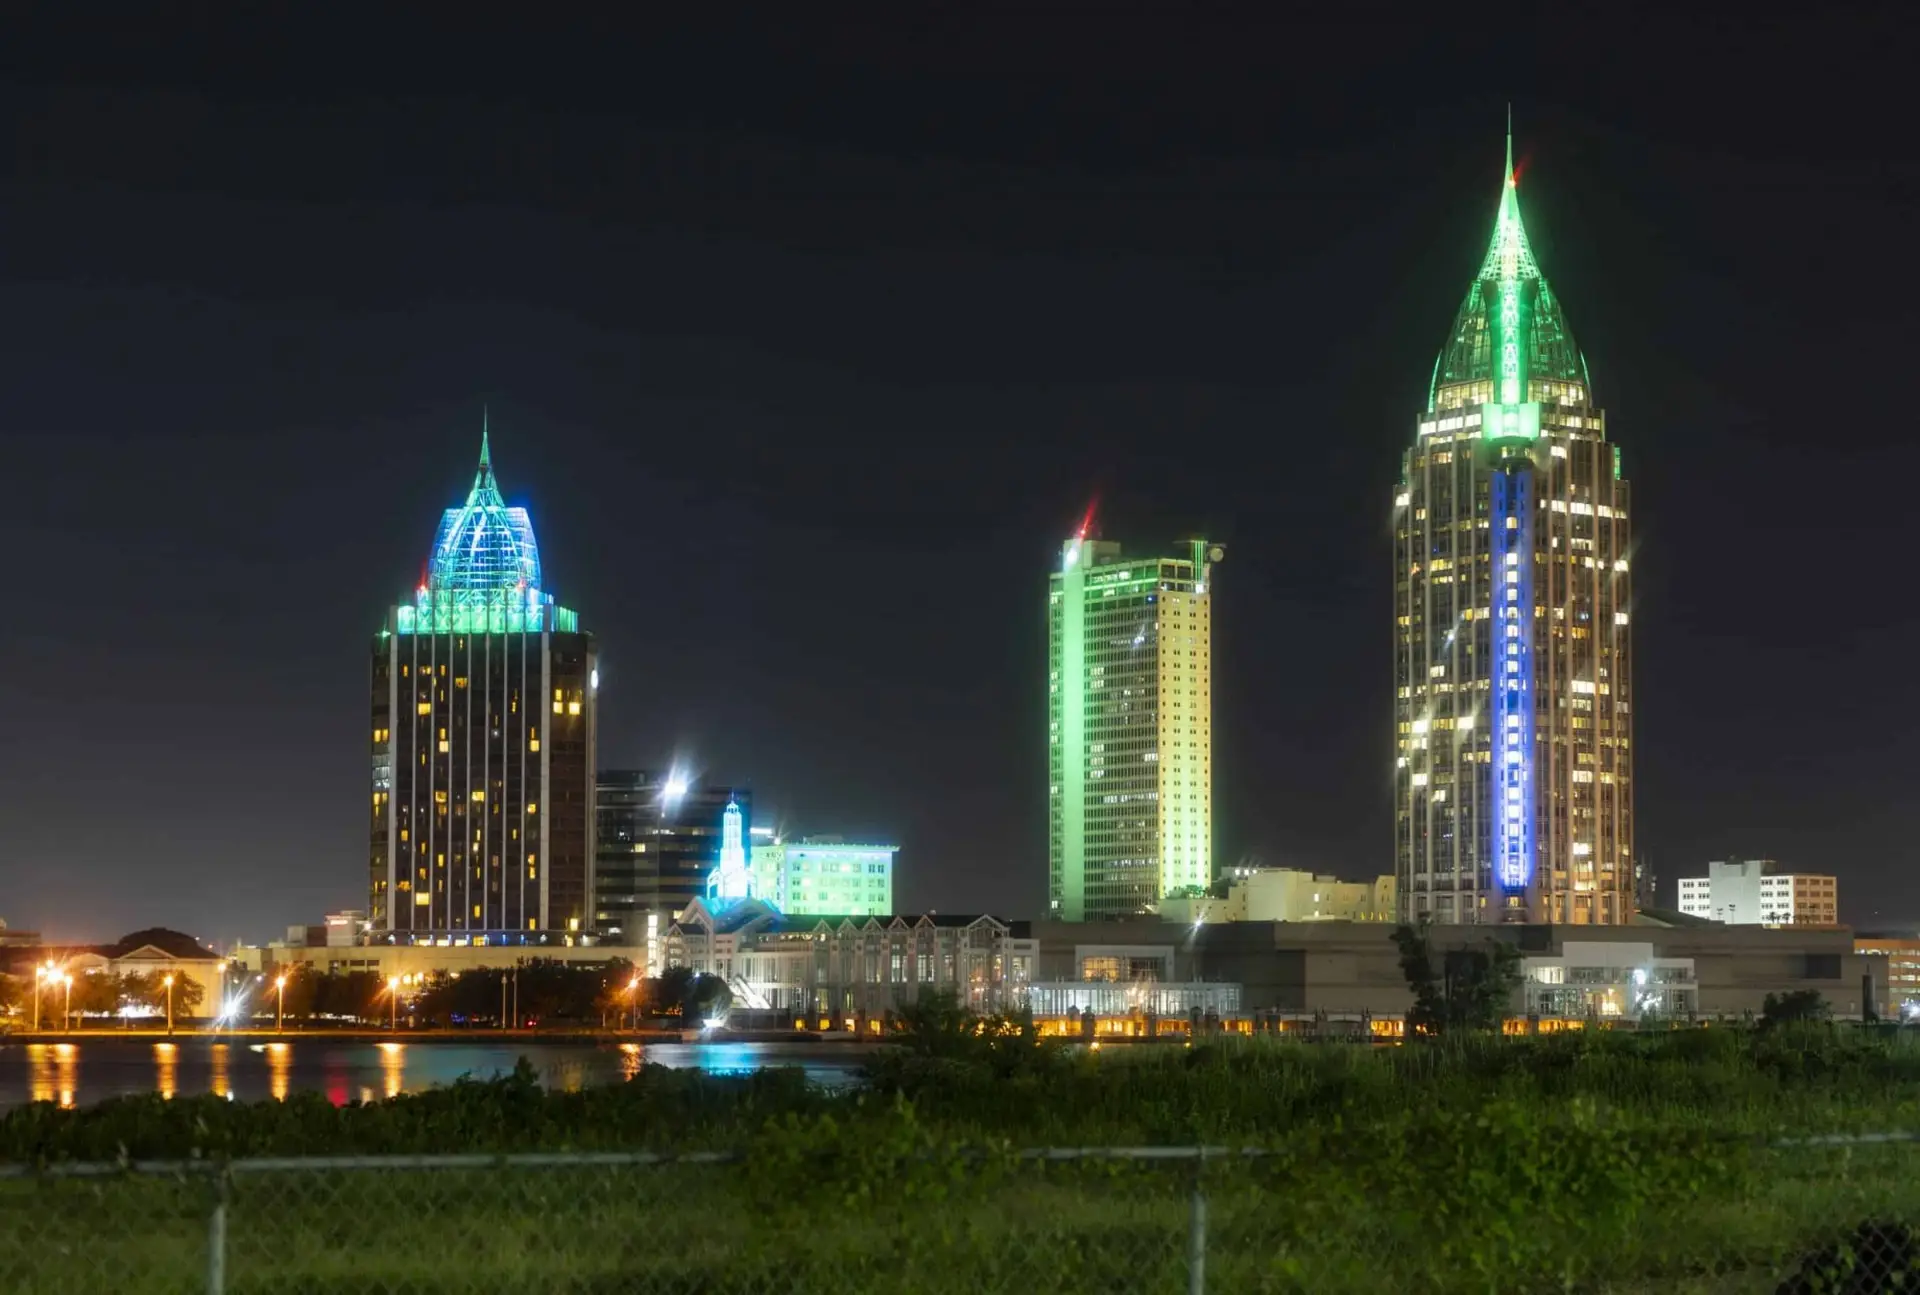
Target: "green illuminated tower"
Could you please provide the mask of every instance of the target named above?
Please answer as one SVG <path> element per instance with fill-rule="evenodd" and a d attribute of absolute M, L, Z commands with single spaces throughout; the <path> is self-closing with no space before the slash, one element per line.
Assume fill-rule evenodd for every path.
<path fill-rule="evenodd" d="M 456 944 L 571 942 L 592 928 L 596 658 L 594 640 L 543 590 L 537 545 L 526 509 L 506 506 L 496 483 L 484 429 L 480 462 L 466 503 L 446 510 L 414 601 L 394 608 L 372 646 L 372 812 L 370 834 L 370 920 L 375 939 Z"/>
<path fill-rule="evenodd" d="M 1629 489 L 1559 301 L 1538 266 L 1522 224 L 1510 137 L 1492 241 L 1440 354 L 1395 497 L 1396 867 L 1402 916 L 1463 923 L 1518 921 L 1613 924 L 1632 921 L 1634 904 Z"/>
<path fill-rule="evenodd" d="M 1153 910 L 1164 896 L 1211 884 L 1211 567 L 1225 556 L 1219 546 L 1195 539 L 1177 556 L 1125 558 L 1117 543 L 1090 540 L 1083 531 L 1064 545 L 1062 566 L 1049 577 L 1050 917 L 1068 921 L 1124 917 Z"/>

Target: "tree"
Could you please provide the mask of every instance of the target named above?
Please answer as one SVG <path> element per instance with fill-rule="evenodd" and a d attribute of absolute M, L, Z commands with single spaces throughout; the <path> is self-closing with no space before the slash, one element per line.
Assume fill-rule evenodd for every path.
<path fill-rule="evenodd" d="M 723 1015 L 731 1008 L 733 994 L 722 978 L 682 966 L 670 966 L 658 977 L 643 982 L 641 992 L 647 1011 L 656 1015 L 681 1017 L 684 1021 L 704 1020 Z"/>
<path fill-rule="evenodd" d="M 1513 995 L 1520 982 L 1520 958 L 1517 948 L 1505 942 L 1487 941 L 1481 947 L 1446 950 L 1436 962 L 1428 924 L 1423 920 L 1418 927 L 1401 924 L 1394 933 L 1401 969 L 1415 1000 L 1407 1020 L 1415 1031 L 1437 1035 L 1457 1030 L 1497 1030 L 1511 1008 Z"/>
<path fill-rule="evenodd" d="M 1830 1005 L 1818 990 L 1806 989 L 1777 993 L 1770 993 L 1764 998 L 1760 1023 L 1763 1028 L 1792 1023 L 1820 1021 L 1828 1020 L 1831 1010 Z"/>
<path fill-rule="evenodd" d="M 87 1016 L 115 1015 L 121 1006 L 127 978 L 102 970 L 89 970 L 73 976 L 70 998 L 63 986 L 61 990 L 62 1007 L 70 1007 L 76 1018 L 83 1019 Z"/>

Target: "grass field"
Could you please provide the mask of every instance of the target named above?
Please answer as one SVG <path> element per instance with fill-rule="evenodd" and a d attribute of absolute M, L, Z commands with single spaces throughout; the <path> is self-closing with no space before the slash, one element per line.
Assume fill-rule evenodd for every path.
<path fill-rule="evenodd" d="M 729 1164 L 457 1170 L 307 1170 L 0 1182 L 0 1289 L 25 1292 L 204 1291 L 209 1214 L 224 1190 L 228 1291 L 1185 1291 L 1196 1186 L 1204 1197 L 1207 1289 L 1217 1291 L 1774 1291 L 1802 1257 L 1872 1219 L 1920 1221 L 1920 1143 L 1786 1144 L 1818 1133 L 1920 1130 L 1920 1056 L 1899 1040 L 1812 1030 L 1455 1043 L 1389 1050 L 1255 1041 L 1208 1048 L 1073 1056 L 1017 1039 L 920 1047 L 878 1064 L 865 1094 L 821 1094 L 786 1076 L 725 1079 L 649 1071 L 621 1089 L 547 1095 L 523 1077 L 343 1110 L 307 1103 L 127 1102 L 76 1113 L 41 1108 L 0 1119 L 0 1150 L 15 1160 L 168 1156 L 730 1147 L 743 1157 Z M 1037 1163 L 1014 1156 L 1016 1147 L 1198 1143 L 1259 1151 L 1208 1163 Z M 1884 1284 L 1808 1288 L 1867 1292 L 1902 1288 Z"/>

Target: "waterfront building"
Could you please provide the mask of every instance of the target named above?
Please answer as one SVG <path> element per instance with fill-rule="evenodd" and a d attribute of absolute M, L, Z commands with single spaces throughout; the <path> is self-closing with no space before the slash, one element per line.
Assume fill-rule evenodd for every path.
<path fill-rule="evenodd" d="M 1838 926 L 1837 881 L 1834 876 L 1783 872 L 1770 860 L 1731 860 L 1709 862 L 1707 876 L 1678 879 L 1678 910 L 1685 915 L 1733 925 L 1789 925 Z"/>
<path fill-rule="evenodd" d="M 1439 354 L 1393 500 L 1395 623 L 1395 855 L 1402 917 L 1446 923 L 1540 922 L 1623 925 L 1636 911 L 1633 807 L 1630 493 L 1604 411 L 1595 403 L 1587 366 L 1523 227 L 1510 138 L 1492 239 Z"/>
<path fill-rule="evenodd" d="M 1049 911 L 1058 920 L 1116 918 L 1151 912 L 1164 897 L 1205 888 L 1212 883 L 1211 672 L 1211 571 L 1225 556 L 1221 546 L 1194 539 L 1168 555 L 1127 557 L 1118 543 L 1091 539 L 1084 528 L 1064 545 L 1060 567 L 1049 576 Z"/>
<path fill-rule="evenodd" d="M 789 916 L 825 915 L 862 917 L 893 912 L 893 871 L 897 845 L 849 842 L 837 836 L 807 836 L 789 840 L 776 838 L 753 844 L 754 894 Z"/>
<path fill-rule="evenodd" d="M 374 940 L 460 944 L 563 942 L 591 931 L 597 669 L 595 639 L 546 591 L 537 545 L 527 510 L 506 505 L 497 484 L 484 429 L 479 463 L 466 502 L 445 511 L 414 598 L 391 609 L 372 646 L 371 799 L 369 925 Z"/>
<path fill-rule="evenodd" d="M 597 778 L 597 830 L 594 927 L 601 938 L 656 951 L 645 964 L 657 971 L 662 937 L 675 915 L 695 900 L 708 897 L 710 880 L 722 861 L 730 805 L 737 817 L 744 840 L 751 834 L 752 796 L 750 789 L 723 783 L 699 781 L 679 771 L 607 770 Z"/>
<path fill-rule="evenodd" d="M 887 1015 L 931 992 L 950 994 L 970 1010 L 987 1016 L 1023 1005 L 1035 950 L 1026 923 L 1009 922 L 987 915 L 920 914 L 841 917 L 789 915 L 758 899 L 716 908 L 696 900 L 668 928 L 665 962 L 721 977 L 731 990 L 735 1009 L 774 1014 L 817 1029 L 877 1029 Z"/>
<path fill-rule="evenodd" d="M 182 1023 L 217 1015 L 227 997 L 229 960 L 190 935 L 164 928 L 148 928 L 129 934 L 110 944 L 9 946 L 0 945 L 0 972 L 17 978 L 27 994 L 41 994 L 39 1013 L 42 1023 L 51 1028 L 66 1004 L 55 996 L 55 978 L 105 975 L 117 978 L 138 975 L 156 980 L 170 976 L 178 982 L 195 982 L 200 994 L 188 994 L 183 987 L 176 996 L 174 1015 Z M 23 1017 L 31 1017 L 31 1005 L 22 1009 Z M 145 1014 L 159 1016 L 163 1009 L 155 1008 Z"/>

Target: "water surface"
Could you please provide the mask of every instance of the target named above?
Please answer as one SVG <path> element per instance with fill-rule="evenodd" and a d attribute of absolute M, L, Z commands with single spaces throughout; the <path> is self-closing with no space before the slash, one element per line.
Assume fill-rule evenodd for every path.
<path fill-rule="evenodd" d="M 113 1096 L 155 1092 L 168 1096 L 212 1093 L 238 1100 L 283 1099 L 293 1092 L 317 1091 L 336 1104 L 379 1099 L 453 1083 L 464 1076 L 484 1078 L 511 1072 L 518 1058 L 526 1057 L 545 1086 L 568 1090 L 620 1082 L 648 1063 L 720 1073 L 748 1072 L 772 1066 L 798 1066 L 816 1083 L 841 1087 L 856 1082 L 862 1053 L 835 1044 L 542 1042 L 534 1040 L 394 1041 L 292 1037 L 285 1041 L 183 1037 L 172 1040 L 95 1038 L 53 1043 L 0 1043 L 0 1110 L 39 1100 L 70 1107 L 91 1104 Z"/>

